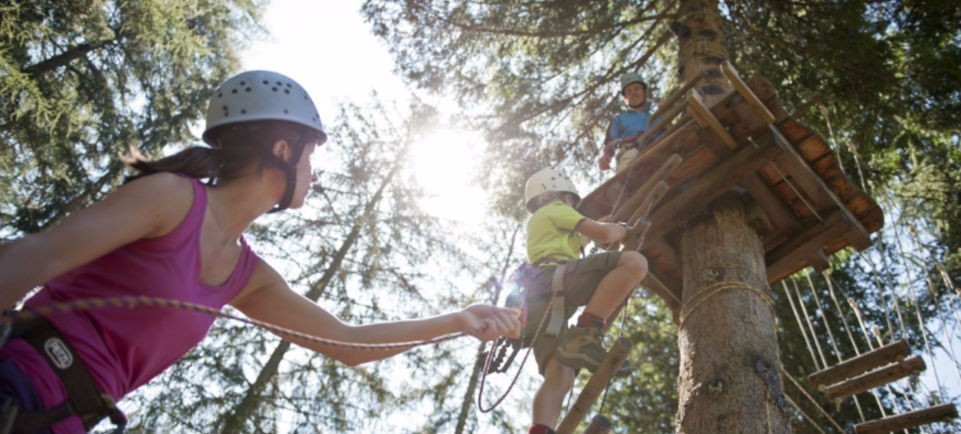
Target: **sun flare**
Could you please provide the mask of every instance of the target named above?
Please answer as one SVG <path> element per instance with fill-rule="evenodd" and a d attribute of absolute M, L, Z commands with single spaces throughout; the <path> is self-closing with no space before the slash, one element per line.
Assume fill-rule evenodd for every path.
<path fill-rule="evenodd" d="M 461 221 L 476 221 L 485 213 L 483 191 L 473 182 L 479 168 L 485 143 L 477 132 L 454 128 L 438 128 L 425 133 L 413 146 L 411 158 L 417 181 L 427 194 L 421 204 L 427 211 L 439 217 Z"/>

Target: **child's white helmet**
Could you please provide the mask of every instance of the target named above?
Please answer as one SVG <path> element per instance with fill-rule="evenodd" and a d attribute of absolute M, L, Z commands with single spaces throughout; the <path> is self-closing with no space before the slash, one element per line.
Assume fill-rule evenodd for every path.
<path fill-rule="evenodd" d="M 544 168 L 530 176 L 526 183 L 524 197 L 526 206 L 532 213 L 532 200 L 542 194 L 550 192 L 564 192 L 573 194 L 580 200 L 575 184 L 563 173 L 551 168 Z"/>
<path fill-rule="evenodd" d="M 318 112 L 312 100 L 303 87 L 291 78 L 273 71 L 248 71 L 237 74 L 225 81 L 212 97 L 206 115 L 206 127 L 202 137 L 204 141 L 213 146 L 219 146 L 212 142 L 210 133 L 214 129 L 225 125 L 249 121 L 276 120 L 288 121 L 308 127 L 319 133 L 321 142 L 326 141 L 326 134 Z"/>

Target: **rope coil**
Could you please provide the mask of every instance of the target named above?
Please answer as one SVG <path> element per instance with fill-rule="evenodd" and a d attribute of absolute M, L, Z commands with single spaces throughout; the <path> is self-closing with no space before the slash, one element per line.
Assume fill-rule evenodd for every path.
<path fill-rule="evenodd" d="M 753 287 L 741 282 L 725 281 L 721 281 L 699 288 L 691 299 L 685 301 L 681 308 L 680 322 L 678 328 L 682 329 L 688 317 L 701 306 L 715 296 L 723 292 L 733 290 L 744 290 L 755 294 L 765 302 L 772 311 L 772 317 L 774 313 L 774 301 L 768 293 L 758 288 Z"/>

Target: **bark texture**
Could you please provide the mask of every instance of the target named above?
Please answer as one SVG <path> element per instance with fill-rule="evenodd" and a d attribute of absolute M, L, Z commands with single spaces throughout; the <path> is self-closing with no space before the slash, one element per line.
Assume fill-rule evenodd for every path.
<path fill-rule="evenodd" d="M 771 308 L 770 289 L 766 283 L 763 247 L 760 238 L 747 222 L 744 206 L 738 196 L 732 194 L 723 197 L 713 204 L 707 216 L 682 232 L 680 248 L 684 272 L 683 301 L 678 341 L 680 356 L 679 391 L 679 406 L 676 424 L 678 434 L 698 434 L 754 433 L 758 434 L 789 433 L 790 427 L 779 369 L 774 313 Z"/>
<path fill-rule="evenodd" d="M 696 88 L 701 92 L 707 105 L 711 106 L 729 92 L 731 87 L 720 71 L 720 64 L 729 57 L 724 42 L 724 34 L 721 25 L 722 21 L 718 11 L 718 0 L 682 0 L 679 5 L 680 21 L 672 27 L 678 38 L 678 75 L 680 82 L 685 83 L 701 71 L 705 71 L 705 77 Z"/>

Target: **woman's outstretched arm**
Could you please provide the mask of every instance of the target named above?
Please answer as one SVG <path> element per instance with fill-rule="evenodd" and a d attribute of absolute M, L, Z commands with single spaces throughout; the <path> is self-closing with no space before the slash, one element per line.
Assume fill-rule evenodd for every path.
<path fill-rule="evenodd" d="M 374 344 L 425 340 L 453 333 L 464 332 L 484 341 L 503 336 L 518 336 L 520 331 L 519 312 L 514 309 L 485 305 L 473 305 L 459 311 L 425 318 L 360 325 L 348 325 L 313 302 L 291 290 L 285 281 L 272 267 L 260 260 L 246 289 L 230 303 L 249 317 L 318 337 L 345 342 Z M 331 346 L 282 336 L 286 339 L 350 365 L 386 358 L 405 351 L 409 348 L 370 351 L 361 349 Z"/>

